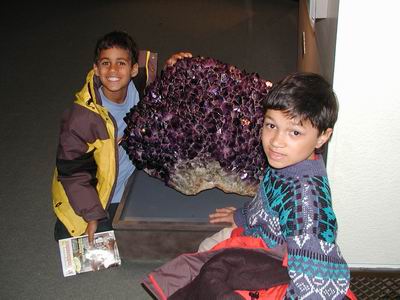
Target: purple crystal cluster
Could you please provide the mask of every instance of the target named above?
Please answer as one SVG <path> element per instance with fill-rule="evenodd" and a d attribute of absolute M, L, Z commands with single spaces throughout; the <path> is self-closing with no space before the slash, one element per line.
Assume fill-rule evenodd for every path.
<path fill-rule="evenodd" d="M 225 64 L 211 58 L 196 57 L 179 60 L 175 65 L 161 72 L 161 76 L 147 88 L 145 96 L 130 112 L 125 119 L 127 126 L 122 144 L 132 161 L 138 169 L 143 169 L 152 176 L 160 178 L 168 185 L 185 194 L 192 195 L 206 189 L 217 187 L 224 191 L 245 195 L 254 195 L 266 164 L 266 160 L 260 140 L 260 131 L 263 122 L 262 101 L 269 89 L 265 81 L 255 73 L 247 73 L 231 65 Z"/>

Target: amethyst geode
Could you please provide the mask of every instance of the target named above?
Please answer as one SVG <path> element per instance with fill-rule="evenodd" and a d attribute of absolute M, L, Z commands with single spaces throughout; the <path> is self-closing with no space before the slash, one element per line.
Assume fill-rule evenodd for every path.
<path fill-rule="evenodd" d="M 179 60 L 174 66 L 162 71 L 161 76 L 147 88 L 145 96 L 130 112 L 125 119 L 127 126 L 122 144 L 132 161 L 138 169 L 144 169 L 149 175 L 162 179 L 169 186 L 187 195 L 193 195 L 203 190 L 216 187 L 228 193 L 235 193 L 243 195 L 254 195 L 266 164 L 266 160 L 260 141 L 260 130 L 263 122 L 262 101 L 269 89 L 265 81 L 255 73 L 247 73 L 233 66 L 225 64 L 211 58 L 196 57 Z"/>

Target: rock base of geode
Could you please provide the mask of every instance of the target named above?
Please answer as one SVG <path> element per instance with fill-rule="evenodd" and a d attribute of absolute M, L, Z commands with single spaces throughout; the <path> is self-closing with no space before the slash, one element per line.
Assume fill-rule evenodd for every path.
<path fill-rule="evenodd" d="M 223 170 L 217 161 L 209 161 L 206 163 L 195 160 L 178 162 L 170 174 L 170 177 L 167 185 L 186 195 L 195 195 L 200 192 L 208 189 L 217 188 L 227 193 L 235 193 L 240 195 L 253 197 L 256 194 L 258 186 L 258 182 L 251 183 L 242 181 L 241 176 L 246 176 L 246 174 L 229 174 Z M 152 170 L 144 169 L 145 172 L 154 177 L 154 173 Z"/>

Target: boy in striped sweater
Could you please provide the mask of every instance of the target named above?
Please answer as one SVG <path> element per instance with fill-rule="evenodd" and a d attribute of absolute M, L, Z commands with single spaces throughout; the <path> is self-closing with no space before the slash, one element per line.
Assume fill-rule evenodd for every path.
<path fill-rule="evenodd" d="M 210 215 L 210 223 L 228 223 L 232 225 L 229 230 L 226 229 L 207 239 L 200 246 L 199 251 L 205 251 L 212 248 L 217 242 L 230 237 L 230 231 L 236 227 L 242 227 L 244 235 L 261 238 L 269 248 L 281 248 L 288 256 L 287 268 L 290 282 L 286 292 L 286 299 L 343 299 L 349 287 L 350 276 L 349 269 L 336 243 L 337 223 L 332 206 L 331 194 L 324 162 L 320 153 L 330 138 L 338 115 L 338 104 L 331 86 L 319 75 L 311 73 L 296 73 L 288 76 L 274 85 L 264 102 L 264 123 L 261 134 L 262 145 L 269 164 L 256 196 L 241 208 L 228 207 L 218 209 Z"/>

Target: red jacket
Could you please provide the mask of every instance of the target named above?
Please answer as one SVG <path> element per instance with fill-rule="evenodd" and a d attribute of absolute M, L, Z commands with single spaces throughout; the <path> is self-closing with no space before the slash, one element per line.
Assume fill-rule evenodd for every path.
<path fill-rule="evenodd" d="M 183 254 L 150 273 L 142 282 L 157 299 L 210 299 L 262 299 L 266 300 L 279 299 L 284 299 L 289 280 L 286 267 L 286 254 L 280 249 L 268 249 L 262 239 L 245 236 L 235 236 L 218 244 L 210 251 L 187 254 Z M 346 296 L 350 299 L 356 300 L 356 296 L 349 290 Z"/>

